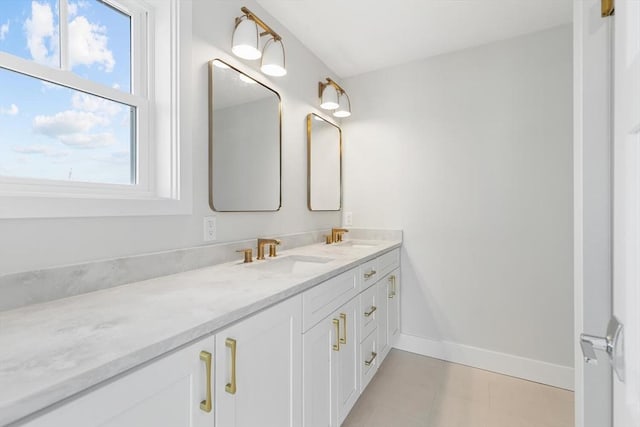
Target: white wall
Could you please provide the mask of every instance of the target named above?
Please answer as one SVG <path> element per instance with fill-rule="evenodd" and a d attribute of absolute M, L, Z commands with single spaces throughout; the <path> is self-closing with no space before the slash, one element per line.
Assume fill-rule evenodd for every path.
<path fill-rule="evenodd" d="M 218 242 L 326 228 L 338 225 L 340 217 L 338 212 L 308 212 L 306 204 L 306 115 L 317 110 L 317 82 L 334 74 L 252 0 L 241 2 L 216 0 L 194 0 L 192 17 L 181 24 L 192 29 L 193 47 L 183 59 L 192 63 L 183 77 L 183 87 L 188 105 L 181 118 L 183 129 L 182 143 L 191 145 L 193 156 L 192 167 L 183 172 L 193 176 L 193 208 L 192 215 L 103 218 L 0 220 L 0 274 L 86 261 L 203 244 L 203 216 L 212 214 L 208 205 L 208 177 L 207 173 L 208 139 L 208 95 L 207 62 L 217 57 L 234 65 L 280 92 L 283 107 L 282 158 L 283 169 L 282 208 L 278 213 L 216 213 L 218 229 Z M 269 78 L 258 72 L 258 61 L 243 62 L 230 55 L 231 38 L 235 17 L 239 15 L 241 5 L 247 6 L 272 26 L 283 37 L 286 49 L 288 74 L 285 78 Z"/>
<path fill-rule="evenodd" d="M 516 356 L 549 365 L 573 366 L 572 236 L 572 29 L 567 26 L 354 77 L 343 83 L 351 97 L 354 114 L 345 125 L 345 211 L 353 211 L 353 227 L 401 228 L 405 231 L 402 264 L 402 333 L 445 344 L 447 349 L 487 356 Z M 571 369 L 559 369 L 569 376 L 559 383 L 571 386 Z M 514 363 L 527 362 L 516 358 Z"/>

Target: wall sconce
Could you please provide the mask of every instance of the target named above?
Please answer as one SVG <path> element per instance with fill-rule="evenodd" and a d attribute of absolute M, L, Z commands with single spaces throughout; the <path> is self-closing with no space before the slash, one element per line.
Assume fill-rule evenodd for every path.
<path fill-rule="evenodd" d="M 351 114 L 350 100 L 343 88 L 330 78 L 326 78 L 326 82 L 319 82 L 319 89 L 320 107 L 327 110 L 333 110 L 333 116 L 340 118 L 349 117 Z"/>
<path fill-rule="evenodd" d="M 232 38 L 232 52 L 237 56 L 244 59 L 253 60 L 262 58 L 260 70 L 265 74 L 272 76 L 283 76 L 287 73 L 285 65 L 285 53 L 282 38 L 258 17 L 245 7 L 240 8 L 244 15 L 235 19 L 235 26 Z M 260 37 L 268 35 L 270 36 L 261 52 L 260 47 Z M 259 26 L 263 31 L 262 33 L 258 28 Z"/>

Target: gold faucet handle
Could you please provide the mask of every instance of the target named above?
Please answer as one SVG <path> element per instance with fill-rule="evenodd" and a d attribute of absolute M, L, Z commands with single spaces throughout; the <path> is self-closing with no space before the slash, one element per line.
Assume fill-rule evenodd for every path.
<path fill-rule="evenodd" d="M 276 247 L 282 243 L 278 240 L 274 240 L 274 242 L 269 244 L 269 257 L 276 257 L 277 255 L 276 251 Z"/>
<path fill-rule="evenodd" d="M 333 243 L 333 240 L 331 235 L 325 235 L 325 243 L 328 245 Z"/>
<path fill-rule="evenodd" d="M 243 263 L 249 263 L 253 262 L 253 260 L 252 249 L 250 248 L 246 249 L 243 249 L 235 251 L 238 253 L 243 253 L 244 255 L 244 259 Z"/>

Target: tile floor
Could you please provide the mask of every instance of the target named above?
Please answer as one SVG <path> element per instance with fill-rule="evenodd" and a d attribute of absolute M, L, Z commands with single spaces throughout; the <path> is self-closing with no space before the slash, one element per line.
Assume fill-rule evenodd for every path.
<path fill-rule="evenodd" d="M 573 392 L 515 378 L 397 350 L 392 350 L 341 427 L 570 427 L 574 427 L 573 402 Z"/>

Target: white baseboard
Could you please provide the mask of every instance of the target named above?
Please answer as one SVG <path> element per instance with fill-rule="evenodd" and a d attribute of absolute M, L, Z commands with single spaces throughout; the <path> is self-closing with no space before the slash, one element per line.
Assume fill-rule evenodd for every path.
<path fill-rule="evenodd" d="M 574 390 L 574 368 L 549 363 L 536 360 L 450 342 L 439 342 L 420 337 L 405 334 L 401 334 L 395 343 L 394 348 L 455 363 L 461 364 L 477 368 L 570 390 Z"/>

